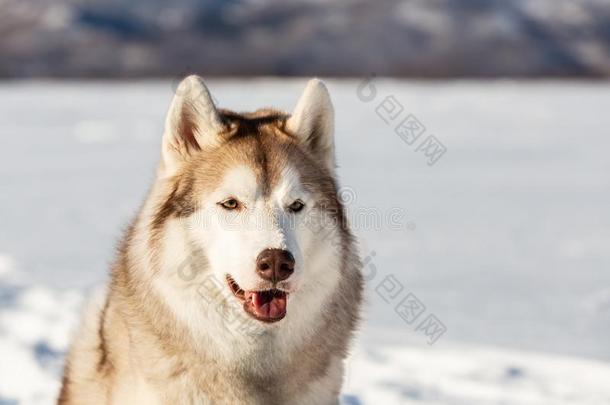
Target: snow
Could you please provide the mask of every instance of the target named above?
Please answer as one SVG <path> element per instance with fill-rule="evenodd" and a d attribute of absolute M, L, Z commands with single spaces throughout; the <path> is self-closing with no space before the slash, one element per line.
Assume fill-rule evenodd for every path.
<path fill-rule="evenodd" d="M 561 356 L 551 356 L 502 349 L 459 345 L 442 348 L 417 348 L 401 346 L 383 345 L 358 353 L 349 365 L 355 369 L 346 385 L 344 403 L 451 404 L 601 404 L 610 401 L 610 390 L 605 384 L 610 376 L 610 368 L 604 363 Z"/>
<path fill-rule="evenodd" d="M 22 287 L 1 285 L 0 300 L 3 309 L 0 315 L 0 395 L 0 403 L 9 405 L 13 401 L 26 404 L 45 404 L 52 403 L 52 399 L 57 397 L 62 369 L 62 357 L 69 343 L 71 332 L 77 323 L 80 306 L 84 298 L 80 291 L 58 291 L 40 286 Z"/>
<path fill-rule="evenodd" d="M 6 277 L 10 275 L 13 271 L 14 267 L 14 261 L 10 256 L 2 254 L 0 254 L 0 277 Z"/>
<path fill-rule="evenodd" d="M 558 355 L 549 355 L 492 347 L 451 343 L 425 347 L 415 342 L 406 345 L 370 336 L 361 336 L 352 355 L 347 361 L 342 404 L 346 405 L 383 403 L 392 404 L 507 404 L 522 405 L 549 403 L 560 405 L 606 404 L 610 400 L 610 363 Z M 60 291 L 42 286 L 16 287 L 9 289 L 4 284 L 0 299 L 3 307 L 0 319 L 0 404 L 49 404 L 58 394 L 63 355 L 73 330 L 78 323 L 78 314 L 85 301 L 85 294 L 77 290 Z M 394 332 L 378 330 L 379 334 L 390 334 Z"/>
<path fill-rule="evenodd" d="M 375 80 L 373 101 L 362 98 L 362 82 L 344 80 L 328 82 L 336 107 L 339 172 L 350 215 L 366 256 L 367 296 L 364 325 L 346 369 L 343 404 L 610 404 L 610 271 L 610 211 L 610 162 L 607 158 L 610 97 L 610 84 L 599 82 L 420 82 Z M 115 242 L 149 187 L 157 160 L 164 113 L 173 90 L 170 81 L 141 82 L 10 82 L 0 84 L 0 310 L 0 404 L 49 404 L 57 394 L 65 351 L 89 292 L 104 282 Z M 260 79 L 256 80 L 212 80 L 209 84 L 220 105 L 242 110 L 271 105 L 290 110 L 305 81 Z M 411 113 L 427 128 L 420 140 L 433 133 L 448 151 L 432 166 L 422 151 L 402 141 L 394 131 L 397 121 Z M 387 125 L 375 111 L 381 102 L 392 94 L 403 108 L 401 116 Z M 424 307 L 420 317 L 407 323 L 397 308 L 409 295 Z M 433 344 L 418 325 L 432 315 L 446 328 Z"/>

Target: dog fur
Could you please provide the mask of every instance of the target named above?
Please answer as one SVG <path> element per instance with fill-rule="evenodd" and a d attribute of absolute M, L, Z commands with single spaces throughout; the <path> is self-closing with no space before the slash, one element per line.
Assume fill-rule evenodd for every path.
<path fill-rule="evenodd" d="M 337 194 L 333 133 L 333 109 L 326 86 L 316 78 L 309 82 L 292 115 L 269 109 L 243 114 L 217 109 L 201 77 L 189 76 L 180 83 L 167 116 L 157 177 L 139 213 L 126 231 L 111 271 L 111 281 L 102 297 L 90 305 L 68 355 L 58 404 L 337 404 L 341 387 L 344 361 L 359 315 L 363 285 L 356 245 Z M 249 316 L 227 284 L 228 276 L 246 291 L 279 288 L 288 294 L 286 316 L 277 322 L 264 323 Z M 289 250 L 295 258 L 294 274 L 273 286 L 254 272 L 257 253 L 269 248 Z M 234 197 L 244 204 L 232 212 L 218 206 L 226 197 Z M 296 198 L 306 205 L 301 212 L 289 212 L 286 208 Z"/>

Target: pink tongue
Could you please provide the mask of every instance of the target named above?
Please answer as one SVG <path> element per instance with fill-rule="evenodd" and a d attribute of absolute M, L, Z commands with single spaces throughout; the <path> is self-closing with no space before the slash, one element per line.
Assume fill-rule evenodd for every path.
<path fill-rule="evenodd" d="M 286 295 L 283 293 L 273 293 L 269 291 L 258 291 L 253 293 L 252 299 L 253 307 L 257 316 L 264 318 L 277 318 L 284 315 L 286 311 Z"/>

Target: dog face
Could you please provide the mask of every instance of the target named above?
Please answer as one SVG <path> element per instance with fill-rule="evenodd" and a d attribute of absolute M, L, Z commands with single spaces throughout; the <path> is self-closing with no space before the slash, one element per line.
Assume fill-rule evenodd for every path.
<path fill-rule="evenodd" d="M 300 307 L 307 304 L 314 290 L 321 291 L 333 285 L 338 277 L 342 232 L 346 227 L 342 207 L 338 199 L 334 180 L 333 121 L 332 106 L 325 86 L 317 80 L 310 81 L 292 116 L 268 109 L 249 114 L 239 114 L 216 109 L 203 82 L 197 77 L 188 77 L 179 87 L 167 117 L 159 176 L 170 185 L 168 197 L 158 210 L 158 216 L 174 216 L 182 219 L 188 247 L 202 251 L 207 261 L 208 269 L 225 287 L 249 316 L 263 323 L 273 323 L 281 320 L 293 309 L 298 313 Z"/>

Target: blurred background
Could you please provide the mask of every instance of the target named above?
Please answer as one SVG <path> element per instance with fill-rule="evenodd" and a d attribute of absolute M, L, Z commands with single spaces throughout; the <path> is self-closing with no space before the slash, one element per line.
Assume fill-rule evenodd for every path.
<path fill-rule="evenodd" d="M 325 79 L 336 109 L 336 141 L 341 191 L 364 256 L 367 298 L 363 326 L 348 362 L 342 404 L 610 404 L 610 189 L 610 81 L 610 2 L 606 0 L 517 0 L 245 1 L 66 1 L 0 0 L 0 405 L 53 403 L 58 391 L 65 352 L 87 296 L 107 280 L 107 270 L 122 230 L 137 210 L 153 178 L 159 155 L 164 116 L 179 79 L 192 72 L 204 76 L 219 106 L 245 112 L 269 105 L 291 112 L 309 76 Z"/>
<path fill-rule="evenodd" d="M 441 78 L 454 77 L 597 77 L 610 75 L 610 8 L 607 0 L 468 0 L 389 0 L 371 1 L 359 0 L 325 1 L 304 0 L 287 2 L 275 0 L 180 0 L 169 2 L 150 0 L 60 0 L 51 2 L 28 0 L 2 0 L 0 19 L 0 77 L 80 77 L 95 78 L 176 76 L 188 70 L 223 76 L 292 76 L 315 75 L 339 77 L 368 75 L 372 72 L 384 76 Z"/>

